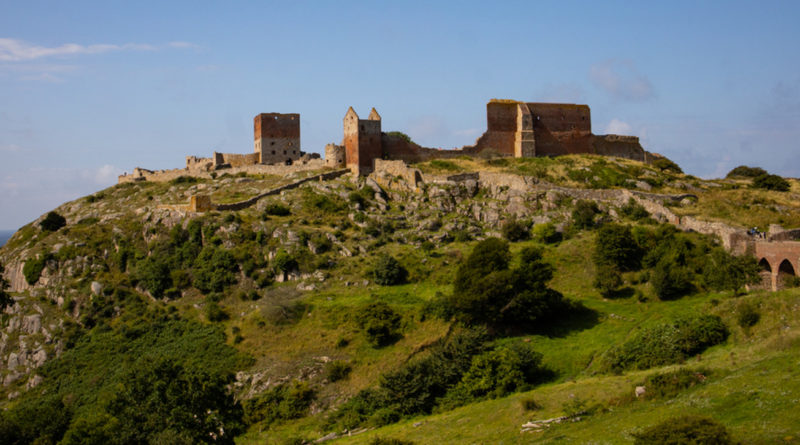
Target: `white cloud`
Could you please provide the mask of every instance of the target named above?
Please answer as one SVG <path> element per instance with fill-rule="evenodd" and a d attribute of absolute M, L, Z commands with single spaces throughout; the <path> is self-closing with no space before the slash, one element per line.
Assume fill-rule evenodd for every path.
<path fill-rule="evenodd" d="M 606 134 L 631 135 L 633 131 L 633 129 L 631 125 L 625 122 L 615 118 L 606 126 L 605 131 Z"/>
<path fill-rule="evenodd" d="M 99 54 L 118 51 L 155 51 L 165 48 L 184 49 L 197 47 L 189 42 L 171 42 L 160 45 L 129 43 L 119 45 L 115 44 L 97 44 L 83 45 L 72 43 L 63 44 L 58 46 L 50 47 L 36 45 L 18 39 L 6 38 L 0 38 L 0 62 L 22 62 L 51 57 L 60 57 L 90 54 Z"/>
<path fill-rule="evenodd" d="M 23 150 L 23 148 L 18 145 L 14 144 L 3 144 L 5 145 L 0 145 L 0 152 L 18 152 Z"/>
<path fill-rule="evenodd" d="M 94 171 L 94 179 L 97 184 L 102 185 L 107 185 L 113 183 L 117 181 L 119 175 L 123 174 L 123 170 L 108 164 L 100 167 Z"/>
<path fill-rule="evenodd" d="M 648 78 L 643 74 L 639 73 L 632 61 L 611 59 L 591 66 L 589 74 L 590 79 L 595 85 L 609 93 L 615 98 L 632 101 L 646 101 L 654 96 L 654 90 L 652 85 Z"/>

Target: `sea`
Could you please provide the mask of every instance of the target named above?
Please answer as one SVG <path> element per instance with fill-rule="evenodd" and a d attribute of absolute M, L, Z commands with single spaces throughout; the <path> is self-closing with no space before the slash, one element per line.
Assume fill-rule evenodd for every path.
<path fill-rule="evenodd" d="M 0 247 L 2 247 L 11 237 L 15 232 L 14 230 L 0 230 Z"/>

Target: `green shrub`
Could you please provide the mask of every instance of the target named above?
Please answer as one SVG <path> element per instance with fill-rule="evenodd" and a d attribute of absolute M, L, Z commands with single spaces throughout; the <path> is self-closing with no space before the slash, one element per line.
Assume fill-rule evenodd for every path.
<path fill-rule="evenodd" d="M 312 212 L 338 213 L 347 209 L 347 205 L 343 199 L 337 195 L 329 194 L 323 194 L 315 192 L 309 189 L 304 189 L 303 196 L 303 204 L 306 208 L 308 210 Z"/>
<path fill-rule="evenodd" d="M 750 303 L 740 303 L 737 309 L 737 321 L 740 327 L 744 328 L 751 327 L 758 323 L 761 315 L 756 306 Z"/>
<path fill-rule="evenodd" d="M 294 381 L 290 384 L 282 384 L 268 390 L 256 397 L 243 402 L 244 416 L 244 422 L 248 425 L 258 424 L 267 428 L 270 424 L 280 421 L 301 418 L 308 414 L 309 408 L 316 396 L 316 392 L 305 382 Z"/>
<path fill-rule="evenodd" d="M 752 178 L 768 174 L 767 170 L 757 167 L 751 167 L 742 165 L 734 168 L 726 175 L 726 178 L 735 177 L 737 176 L 742 177 L 748 177 Z"/>
<path fill-rule="evenodd" d="M 543 368 L 541 363 L 542 355 L 534 351 L 529 344 L 518 342 L 488 351 L 472 358 L 470 367 L 464 374 L 460 382 L 452 391 L 461 400 L 465 394 L 471 400 L 475 400 L 485 397 L 497 398 L 516 391 L 524 391 L 548 377 L 549 373 Z"/>
<path fill-rule="evenodd" d="M 790 183 L 783 178 L 777 175 L 765 174 L 757 176 L 753 180 L 753 187 L 762 189 L 780 191 L 784 192 L 790 190 Z"/>
<path fill-rule="evenodd" d="M 465 230 L 461 229 L 463 230 L 455 230 L 452 234 L 454 241 L 459 242 L 467 242 L 472 240 L 473 238 L 469 231 Z"/>
<path fill-rule="evenodd" d="M 462 169 L 458 165 L 450 161 L 436 159 L 429 162 L 429 165 L 437 169 L 454 172 L 459 171 Z"/>
<path fill-rule="evenodd" d="M 526 240 L 530 238 L 530 232 L 529 225 L 524 222 L 513 219 L 509 219 L 502 225 L 501 230 L 503 237 L 507 240 L 511 242 Z"/>
<path fill-rule="evenodd" d="M 547 287 L 547 283 L 552 278 L 553 268 L 542 260 L 542 253 L 540 249 L 529 247 L 520 251 L 520 265 L 514 269 L 509 268 L 510 254 L 508 243 L 497 238 L 489 238 L 478 243 L 467 258 L 456 271 L 453 293 L 443 298 L 444 314 L 449 314 L 468 324 L 482 324 L 498 329 L 533 328 L 547 319 L 553 319 L 566 313 L 571 307 L 559 292 Z"/>
<path fill-rule="evenodd" d="M 298 269 L 298 263 L 294 256 L 291 255 L 283 249 L 279 249 L 276 253 L 272 261 L 272 265 L 276 272 L 290 272 Z"/>
<path fill-rule="evenodd" d="M 393 438 L 388 438 L 376 437 L 369 442 L 369 445 L 414 445 L 413 441 L 404 440 Z"/>
<path fill-rule="evenodd" d="M 593 284 L 594 286 L 604 298 L 609 298 L 615 295 L 623 283 L 623 281 L 620 273 L 616 267 L 606 264 L 597 265 L 595 277 Z"/>
<path fill-rule="evenodd" d="M 402 132 L 398 131 L 392 131 L 386 133 L 387 136 L 404 140 L 405 142 L 412 143 L 412 139 L 406 134 Z"/>
<path fill-rule="evenodd" d="M 237 274 L 239 267 L 232 253 L 227 250 L 213 246 L 208 246 L 203 248 L 194 263 L 194 286 L 205 293 L 212 292 L 220 292 L 238 281 Z"/>
<path fill-rule="evenodd" d="M 661 324 L 643 330 L 621 346 L 613 348 L 609 351 L 606 357 L 606 368 L 612 371 L 619 372 L 628 369 L 646 369 L 651 367 L 680 362 L 686 358 L 700 353 L 709 347 L 722 343 L 727 339 L 729 332 L 726 326 L 718 316 L 710 315 L 703 315 L 694 317 L 682 318 L 670 323 Z"/>
<path fill-rule="evenodd" d="M 372 188 L 368 187 L 363 187 L 355 191 L 350 192 L 348 196 L 348 201 L 353 204 L 357 204 L 361 206 L 361 208 L 366 208 L 370 201 L 374 198 L 375 192 Z"/>
<path fill-rule="evenodd" d="M 226 320 L 230 317 L 219 304 L 215 301 L 207 301 L 205 308 L 205 312 L 207 320 L 211 322 L 218 322 Z"/>
<path fill-rule="evenodd" d="M 650 215 L 644 207 L 632 198 L 630 198 L 628 202 L 620 208 L 620 213 L 625 216 L 632 220 L 637 221 L 645 219 L 649 217 Z"/>
<path fill-rule="evenodd" d="M 344 379 L 348 377 L 352 369 L 351 365 L 345 361 L 339 360 L 334 360 L 326 364 L 324 372 L 326 379 L 331 382 L 335 382 Z"/>
<path fill-rule="evenodd" d="M 136 267 L 136 277 L 145 289 L 150 292 L 153 297 L 159 299 L 163 297 L 166 290 L 173 286 L 169 265 L 158 255 L 154 254 L 139 262 Z"/>
<path fill-rule="evenodd" d="M 170 181 L 170 184 L 174 185 L 183 184 L 193 184 L 199 182 L 198 178 L 191 176 L 187 176 L 183 175 L 185 176 L 180 176 Z"/>
<path fill-rule="evenodd" d="M 675 261 L 669 258 L 665 258 L 658 263 L 654 268 L 650 276 L 650 282 L 657 296 L 661 300 L 675 300 L 689 293 L 693 288 L 692 281 L 692 272 L 686 267 L 682 266 Z"/>
<path fill-rule="evenodd" d="M 594 201 L 584 200 L 578 200 L 576 203 L 571 215 L 571 223 L 574 228 L 579 230 L 582 229 L 589 229 L 595 227 L 595 217 L 600 211 L 597 205 Z"/>
<path fill-rule="evenodd" d="M 47 253 L 39 256 L 38 258 L 28 259 L 23 266 L 23 274 L 28 284 L 33 285 L 37 283 L 48 261 L 53 258 L 51 254 Z"/>
<path fill-rule="evenodd" d="M 406 281 L 408 274 L 407 270 L 393 257 L 387 254 L 385 254 L 378 257 L 377 261 L 374 267 L 371 271 L 371 275 L 377 284 L 387 286 L 401 284 Z"/>
<path fill-rule="evenodd" d="M 559 242 L 562 238 L 562 234 L 556 230 L 556 226 L 551 222 L 546 222 L 548 223 L 536 224 L 534 225 L 532 230 L 533 238 L 538 241 L 543 243 L 550 244 Z"/>
<path fill-rule="evenodd" d="M 679 174 L 683 173 L 682 169 L 674 162 L 666 158 L 661 158 L 654 161 L 652 165 L 662 171 L 671 171 L 674 173 L 679 173 Z"/>
<path fill-rule="evenodd" d="M 8 281 L 4 277 L 4 273 L 5 269 L 2 263 L 0 263 L 0 312 L 2 312 L 5 308 L 14 304 L 14 300 L 7 291 L 9 285 Z"/>
<path fill-rule="evenodd" d="M 286 216 L 291 214 L 290 210 L 287 206 L 277 203 L 270 203 L 265 207 L 264 214 L 271 216 Z"/>
<path fill-rule="evenodd" d="M 694 415 L 687 415 L 679 417 L 668 419 L 639 433 L 633 435 L 635 439 L 634 445 L 674 445 L 693 444 L 726 445 L 734 443 L 725 427 L 709 417 Z"/>
<path fill-rule="evenodd" d="M 648 398 L 665 398 L 672 397 L 684 390 L 704 383 L 707 377 L 708 372 L 704 370 L 693 370 L 683 368 L 673 371 L 655 374 L 647 377 L 644 384 L 646 388 L 645 396 Z"/>
<path fill-rule="evenodd" d="M 58 230 L 66 225 L 66 219 L 61 215 L 55 212 L 51 211 L 46 216 L 40 223 L 42 230 L 50 232 L 54 232 Z"/>
<path fill-rule="evenodd" d="M 640 268 L 640 264 L 643 253 L 633 236 L 630 227 L 623 225 L 611 223 L 602 226 L 598 231 L 594 246 L 593 259 L 596 265 L 608 264 L 623 271 L 636 270 Z"/>
<path fill-rule="evenodd" d="M 760 271 L 760 267 L 757 261 L 754 257 L 748 255 L 738 256 L 734 256 L 730 254 L 721 247 L 715 247 L 707 256 L 702 269 L 702 280 L 704 285 L 709 288 L 717 291 L 724 290 L 730 290 L 737 291 L 747 284 L 752 284 L 757 283 L 761 280 Z"/>
<path fill-rule="evenodd" d="M 369 343 L 375 347 L 381 347 L 386 346 L 394 342 L 401 337 L 400 327 L 402 318 L 388 304 L 381 302 L 370 303 L 358 310 L 356 317 L 357 323 L 365 335 Z"/>

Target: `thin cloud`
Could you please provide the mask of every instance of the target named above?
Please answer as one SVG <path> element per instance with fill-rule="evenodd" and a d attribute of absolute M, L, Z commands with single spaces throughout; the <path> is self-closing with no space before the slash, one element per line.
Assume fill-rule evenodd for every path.
<path fill-rule="evenodd" d="M 615 118 L 610 121 L 610 122 L 606 127 L 605 132 L 608 134 L 628 135 L 632 134 L 633 129 L 631 125 L 625 122 Z"/>
<path fill-rule="evenodd" d="M 91 54 L 98 54 L 121 51 L 155 51 L 166 48 L 180 49 L 195 48 L 194 44 L 178 41 L 160 45 L 129 43 L 119 45 L 115 44 L 96 44 L 84 45 L 69 43 L 58 46 L 50 47 L 36 45 L 18 39 L 6 38 L 0 38 L 0 62 L 23 62 L 52 57 L 64 57 Z"/>
<path fill-rule="evenodd" d="M 648 100 L 654 97 L 654 89 L 652 84 L 646 76 L 638 72 L 632 61 L 611 59 L 591 66 L 589 76 L 592 82 L 598 87 L 604 90 L 615 98 L 624 100 L 640 102 Z"/>

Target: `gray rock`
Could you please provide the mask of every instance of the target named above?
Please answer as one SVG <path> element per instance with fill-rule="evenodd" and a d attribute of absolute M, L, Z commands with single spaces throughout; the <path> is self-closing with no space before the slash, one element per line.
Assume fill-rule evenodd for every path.
<path fill-rule="evenodd" d="M 95 281 L 92 281 L 90 286 L 91 290 L 94 295 L 99 295 L 101 294 L 103 289 L 103 285 L 99 282 Z"/>
<path fill-rule="evenodd" d="M 38 333 L 41 329 L 41 315 L 37 314 L 33 314 L 35 315 L 30 315 L 23 318 L 21 330 L 28 334 L 34 334 Z"/>

